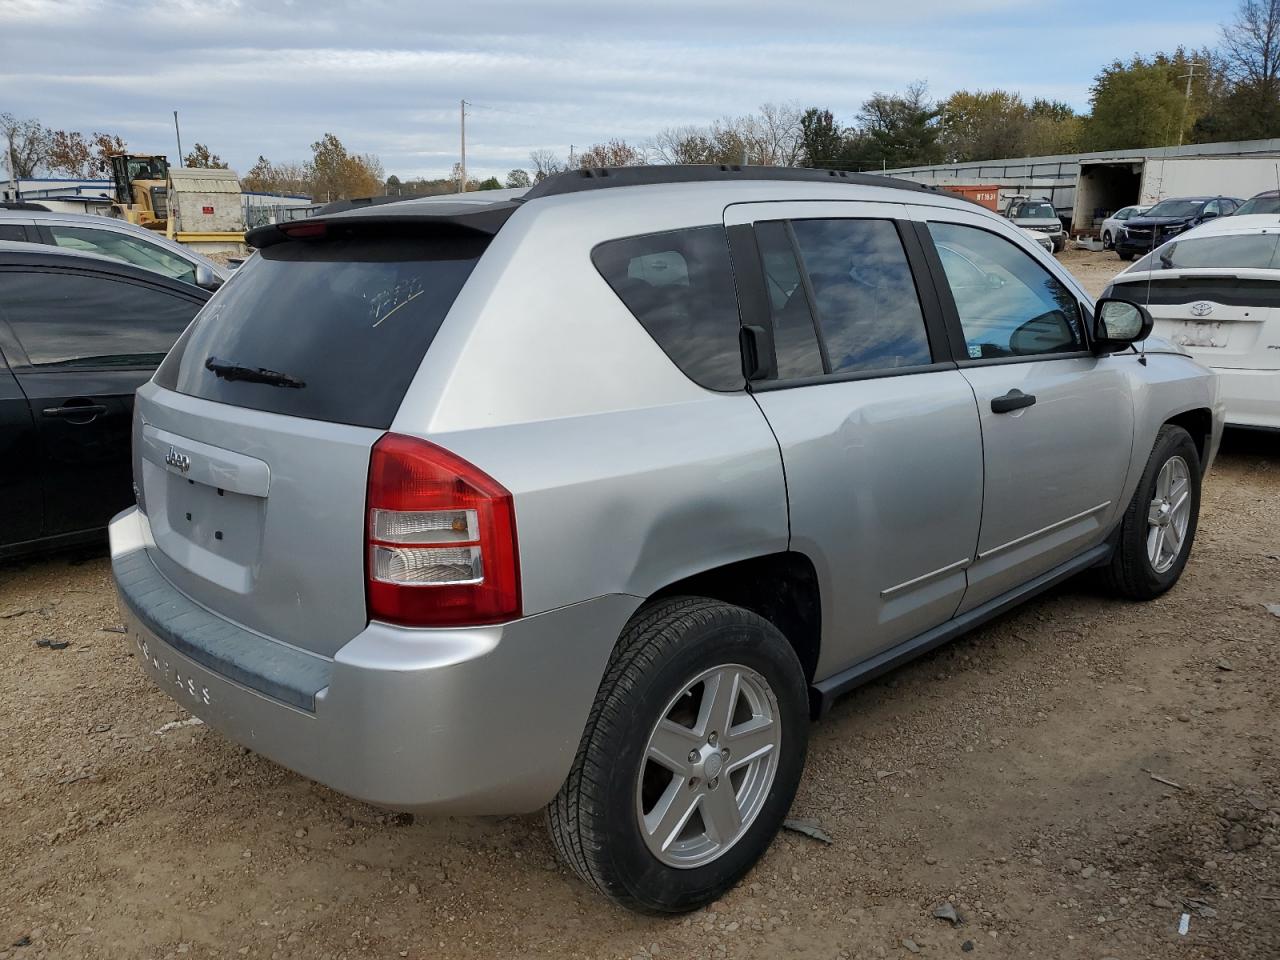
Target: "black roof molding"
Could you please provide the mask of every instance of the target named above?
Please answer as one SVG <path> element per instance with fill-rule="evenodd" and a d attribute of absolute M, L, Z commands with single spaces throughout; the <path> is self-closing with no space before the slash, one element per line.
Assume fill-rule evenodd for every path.
<path fill-rule="evenodd" d="M 918 182 L 880 175 L 821 169 L 727 164 L 673 164 L 665 165 L 584 168 L 551 176 L 536 184 L 523 195 L 522 200 L 529 201 L 544 197 L 616 187 L 702 182 L 786 181 L 791 182 L 829 183 L 935 192 L 934 188 Z"/>

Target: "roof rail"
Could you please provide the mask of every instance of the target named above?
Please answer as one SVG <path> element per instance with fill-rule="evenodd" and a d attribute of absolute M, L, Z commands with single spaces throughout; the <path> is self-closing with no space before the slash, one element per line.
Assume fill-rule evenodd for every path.
<path fill-rule="evenodd" d="M 795 181 L 871 186 L 931 192 L 936 189 L 918 182 L 874 174 L 855 173 L 841 170 L 730 164 L 673 164 L 635 166 L 586 168 L 553 175 L 536 184 L 523 195 L 523 200 L 616 187 L 699 182 Z"/>

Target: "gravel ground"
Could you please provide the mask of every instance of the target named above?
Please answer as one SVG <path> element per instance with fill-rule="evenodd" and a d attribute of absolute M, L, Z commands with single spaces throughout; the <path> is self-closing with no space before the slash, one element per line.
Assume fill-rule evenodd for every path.
<path fill-rule="evenodd" d="M 142 676 L 119 632 L 107 561 L 99 554 L 0 567 L 0 958 L 186 958 L 791 957 L 818 958 L 956 956 L 1027 958 L 1280 958 L 1280 619 L 1265 604 L 1280 604 L 1280 439 L 1232 434 L 1206 486 L 1199 538 L 1179 587 L 1149 605 L 1118 602 L 1074 581 L 841 701 L 813 730 L 810 757 L 793 816 L 817 818 L 832 844 L 785 832 L 741 886 L 707 910 L 674 920 L 636 917 L 610 907 L 557 865 L 538 817 L 416 820 L 378 812 L 297 777 L 197 724 Z M 1063 258 L 1096 289 L 1114 272 L 1115 258 L 1070 252 Z M 943 902 L 953 905 L 959 926 L 932 916 Z M 70 642 L 66 650 L 35 646 L 44 637 Z"/>

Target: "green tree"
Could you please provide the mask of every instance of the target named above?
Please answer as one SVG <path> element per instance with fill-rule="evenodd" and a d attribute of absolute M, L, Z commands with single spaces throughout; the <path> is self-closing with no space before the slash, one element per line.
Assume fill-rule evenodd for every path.
<path fill-rule="evenodd" d="M 506 178 L 505 185 L 508 188 L 526 188 L 531 186 L 531 179 L 529 173 L 521 168 L 511 169 Z"/>
<path fill-rule="evenodd" d="M 926 84 L 917 80 L 902 94 L 876 93 L 863 104 L 858 118 L 861 136 L 852 139 L 847 149 L 848 160 L 858 165 L 898 167 L 937 163 L 943 159 L 943 149 L 939 142 L 941 109 L 929 99 Z"/>
<path fill-rule="evenodd" d="M 809 107 L 800 117 L 800 126 L 801 162 L 807 167 L 824 168 L 838 168 L 841 164 L 846 144 L 844 131 L 837 125 L 830 110 Z"/>
<path fill-rule="evenodd" d="M 1148 59 L 1136 55 L 1127 64 L 1118 60 L 1103 68 L 1095 79 L 1091 94 L 1092 112 L 1083 126 L 1083 148 L 1101 150 L 1172 145 L 1186 139 L 1208 107 L 1204 86 L 1193 84 L 1190 101 L 1186 95 L 1186 80 L 1193 58 L 1201 62 L 1210 56 L 1206 53 L 1194 54 L 1180 47 L 1172 54 L 1159 53 Z"/>
<path fill-rule="evenodd" d="M 197 142 L 190 153 L 184 158 L 184 166 L 190 168 L 213 168 L 226 169 L 230 166 L 218 156 L 211 153 L 207 146 Z"/>
<path fill-rule="evenodd" d="M 474 185 L 473 189 L 478 190 L 491 190 L 502 189 L 503 186 L 496 176 L 490 176 L 490 177 Z"/>
<path fill-rule="evenodd" d="M 985 160 L 1009 157 L 1025 156 L 1031 125 L 1030 111 L 1020 95 L 1002 90 L 974 91 L 961 90 L 954 93 L 941 105 L 940 130 L 939 139 L 946 158 L 951 161 Z"/>

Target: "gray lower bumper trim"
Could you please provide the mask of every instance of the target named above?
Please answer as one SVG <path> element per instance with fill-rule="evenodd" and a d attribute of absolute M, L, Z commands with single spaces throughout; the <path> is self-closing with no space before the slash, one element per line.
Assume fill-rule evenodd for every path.
<path fill-rule="evenodd" d="M 203 609 L 171 585 L 159 572 L 144 550 L 137 550 L 113 558 L 113 569 L 120 596 L 136 617 L 173 648 L 224 677 L 287 704 L 314 712 L 316 694 L 329 685 L 333 663 L 246 630 Z"/>

